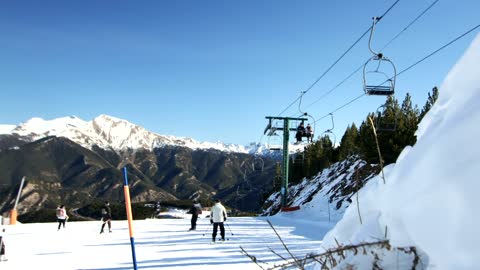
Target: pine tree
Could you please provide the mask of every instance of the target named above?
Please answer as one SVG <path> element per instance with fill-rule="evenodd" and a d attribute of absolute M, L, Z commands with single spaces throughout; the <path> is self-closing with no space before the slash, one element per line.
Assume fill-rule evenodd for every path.
<path fill-rule="evenodd" d="M 352 155 L 360 153 L 359 152 L 359 133 L 358 129 L 355 124 L 356 123 L 352 123 L 352 125 L 347 127 L 346 131 L 342 137 L 338 150 L 339 154 L 337 159 L 339 160 L 343 160 L 347 158 Z"/>
<path fill-rule="evenodd" d="M 282 167 L 279 162 L 276 163 L 275 171 L 275 175 L 273 181 L 273 189 L 274 191 L 278 191 L 281 189 L 282 185 L 283 178 L 282 173 Z"/>
<path fill-rule="evenodd" d="M 360 157 L 370 163 L 374 164 L 379 163 L 379 159 L 376 147 L 375 139 L 373 131 L 369 121 L 369 117 L 374 118 L 376 114 L 370 113 L 362 123 L 359 129 L 359 138 L 358 143 L 360 150 Z"/>
<path fill-rule="evenodd" d="M 434 104 L 438 98 L 439 94 L 438 88 L 436 86 L 432 89 L 432 93 L 428 93 L 428 97 L 426 102 L 422 109 L 422 110 L 419 117 L 419 122 L 421 121 L 426 114 L 431 108 Z"/>
<path fill-rule="evenodd" d="M 305 177 L 310 178 L 333 163 L 347 158 L 353 154 L 358 154 L 363 159 L 372 164 L 378 164 L 380 162 L 374 133 L 369 118 L 373 119 L 382 156 L 385 165 L 395 162 L 401 152 L 408 145 L 414 145 L 416 141 L 415 133 L 421 119 L 433 105 L 437 99 L 439 94 L 436 86 L 428 95 L 428 99 L 421 112 L 419 112 L 418 106 L 413 104 L 411 95 L 407 93 L 400 107 L 398 100 L 391 96 L 387 97 L 385 103 L 374 113 L 369 113 L 358 129 L 354 123 L 346 129 L 341 139 L 338 148 L 329 136 L 320 136 L 317 141 L 308 145 L 302 155 L 297 155 L 295 160 L 291 159 L 291 164 L 290 179 L 294 179 L 298 182 Z"/>

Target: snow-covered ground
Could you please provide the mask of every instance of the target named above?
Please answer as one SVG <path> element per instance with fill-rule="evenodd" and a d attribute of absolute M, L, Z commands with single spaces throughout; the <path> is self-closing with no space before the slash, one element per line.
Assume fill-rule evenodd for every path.
<path fill-rule="evenodd" d="M 267 222 L 267 218 L 241 217 L 232 217 L 227 220 L 226 236 L 229 240 L 224 243 L 210 244 L 212 229 L 208 218 L 203 217 L 198 220 L 197 231 L 189 232 L 190 220 L 187 215 L 185 219 L 153 219 L 133 221 L 136 256 L 138 269 L 243 269 L 261 269 L 247 257 L 241 253 L 240 245 L 249 253 L 265 264 L 265 268 L 271 267 L 274 263 L 284 261 L 272 252 L 270 248 L 285 258 L 291 258 Z M 132 255 L 127 221 L 112 221 L 113 233 L 99 234 L 101 221 L 89 221 L 87 222 L 67 222 L 66 229 L 57 230 L 57 223 L 20 224 L 6 226 L 6 244 L 8 261 L 0 262 L 0 270 L 49 269 L 67 270 L 72 269 L 133 269 Z M 318 249 L 323 234 L 315 233 L 316 226 L 312 224 L 297 222 L 293 225 L 292 220 L 286 216 L 269 218 L 284 241 L 295 256 L 302 257 L 306 254 Z M 307 233 L 308 237 L 303 236 Z"/>
<path fill-rule="evenodd" d="M 480 67 L 480 33 L 467 51 L 450 72 L 440 88 L 438 100 L 421 122 L 417 131 L 417 143 L 412 147 L 406 147 L 398 158 L 396 163 L 385 167 L 385 182 L 378 176 L 367 183 L 358 193 L 358 205 L 355 199 L 336 226 L 325 236 L 322 246 L 326 249 L 337 249 L 339 244 L 344 245 L 359 244 L 387 240 L 394 247 L 414 247 L 420 259 L 416 261 L 411 255 L 398 258 L 404 251 L 377 247 L 370 251 L 369 258 L 354 253 L 359 250 L 350 249 L 349 254 L 343 253 L 342 263 L 332 269 L 344 269 L 349 265 L 354 265 L 360 269 L 375 269 L 374 264 L 382 269 L 428 269 L 480 269 L 480 218 L 478 214 L 480 205 L 477 193 L 480 188 L 478 173 L 480 169 L 480 148 L 477 141 L 480 136 L 480 79 L 478 71 Z M 322 266 L 318 264 L 312 269 L 321 270 Z"/>

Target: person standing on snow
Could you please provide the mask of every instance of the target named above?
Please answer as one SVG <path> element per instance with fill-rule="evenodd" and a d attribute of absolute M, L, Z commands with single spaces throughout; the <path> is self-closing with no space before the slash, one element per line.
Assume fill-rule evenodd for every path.
<path fill-rule="evenodd" d="M 58 228 L 57 231 L 59 231 L 63 224 L 63 228 L 65 228 L 65 224 L 69 217 L 66 212 L 66 210 L 64 205 L 60 205 L 56 210 L 56 215 L 58 224 Z"/>
<path fill-rule="evenodd" d="M 191 221 L 191 227 L 189 230 L 189 231 L 196 230 L 196 225 L 198 217 L 198 215 L 202 213 L 201 206 L 201 204 L 196 201 L 198 200 L 193 200 L 193 204 L 189 211 L 190 214 L 192 214 Z"/>
<path fill-rule="evenodd" d="M 0 261 L 7 261 L 7 258 L 5 256 L 5 228 L 3 228 L 0 232 Z"/>
<path fill-rule="evenodd" d="M 105 224 L 109 224 L 108 225 L 109 232 L 113 232 L 111 230 L 111 218 L 112 220 L 110 205 L 108 201 L 107 200 L 101 210 L 102 218 L 103 223 L 102 224 L 100 233 L 101 235 L 104 231 Z"/>
<path fill-rule="evenodd" d="M 227 215 L 225 207 L 221 204 L 219 199 L 215 199 L 215 205 L 212 207 L 211 212 L 210 219 L 210 223 L 213 224 L 212 242 L 215 242 L 217 234 L 218 227 L 220 227 L 221 240 L 225 242 L 225 234 L 224 223 L 227 219 Z"/>
<path fill-rule="evenodd" d="M 155 213 L 153 218 L 155 218 L 159 216 L 161 212 L 161 205 L 160 201 L 157 201 L 155 207 Z"/>

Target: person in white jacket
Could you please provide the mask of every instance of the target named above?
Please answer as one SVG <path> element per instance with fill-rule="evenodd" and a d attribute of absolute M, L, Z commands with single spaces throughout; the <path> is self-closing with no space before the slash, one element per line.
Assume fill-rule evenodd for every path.
<path fill-rule="evenodd" d="M 210 221 L 213 225 L 212 242 L 215 242 L 217 234 L 218 227 L 220 227 L 221 240 L 225 242 L 225 232 L 224 223 L 227 219 L 227 215 L 225 207 L 221 204 L 219 199 L 215 199 L 215 205 L 211 208 Z"/>
<path fill-rule="evenodd" d="M 66 208 L 63 204 L 56 209 L 56 213 L 58 225 L 58 227 L 57 231 L 59 231 L 63 224 L 63 228 L 65 228 L 65 224 L 69 217 L 67 214 Z"/>

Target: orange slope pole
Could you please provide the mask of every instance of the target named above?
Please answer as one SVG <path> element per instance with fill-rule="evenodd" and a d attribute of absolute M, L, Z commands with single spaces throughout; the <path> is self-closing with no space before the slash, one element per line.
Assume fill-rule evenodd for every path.
<path fill-rule="evenodd" d="M 127 218 L 128 222 L 130 239 L 131 245 L 133 264 L 134 270 L 137 270 L 137 264 L 136 259 L 135 246 L 133 228 L 133 219 L 131 207 L 130 194 L 128 185 L 127 168 L 125 167 L 123 168 L 124 176 L 124 189 L 125 201 Z"/>

